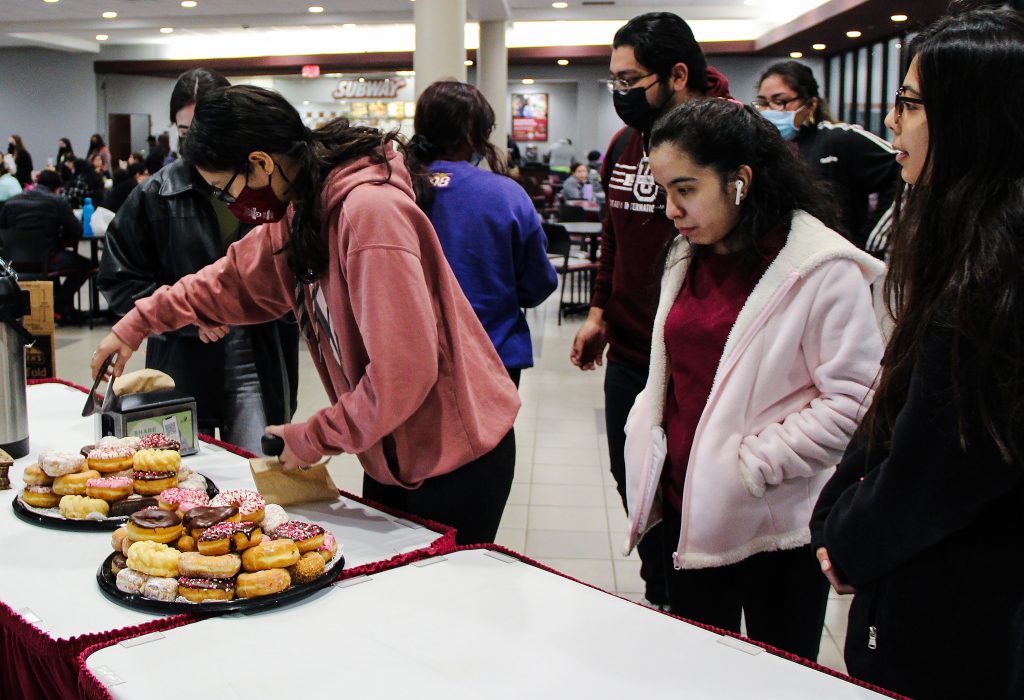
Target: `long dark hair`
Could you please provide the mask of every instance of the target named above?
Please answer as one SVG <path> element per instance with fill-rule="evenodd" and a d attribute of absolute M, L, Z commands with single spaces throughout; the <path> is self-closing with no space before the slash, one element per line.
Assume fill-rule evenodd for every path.
<path fill-rule="evenodd" d="M 495 126 L 494 110 L 481 92 L 473 85 L 452 80 L 435 82 L 427 87 L 417 100 L 414 124 L 415 134 L 409 145 L 412 156 L 425 166 L 436 159 L 449 160 L 468 150 L 483 155 L 492 171 L 502 174 L 508 172 L 505 160 L 488 139 Z"/>
<path fill-rule="evenodd" d="M 765 79 L 773 75 L 778 75 L 788 87 L 795 92 L 798 98 L 805 104 L 809 103 L 812 98 L 817 98 L 817 104 L 813 112 L 809 125 L 819 122 L 830 122 L 834 121 L 825 98 L 821 96 L 818 84 L 811 69 L 807 66 L 796 61 L 782 61 L 772 65 L 761 74 L 756 87 L 758 89 Z"/>
<path fill-rule="evenodd" d="M 177 113 L 183 108 L 198 101 L 206 94 L 215 89 L 229 86 L 230 82 L 223 76 L 216 72 L 209 69 L 200 67 L 182 73 L 178 78 L 172 90 L 169 106 L 170 123 L 176 123 Z"/>
<path fill-rule="evenodd" d="M 299 114 L 289 102 L 277 92 L 249 85 L 240 85 L 215 90 L 199 100 L 184 148 L 184 156 L 198 167 L 211 171 L 249 171 L 248 155 L 256 150 L 291 158 L 298 164 L 297 173 L 290 186 L 296 191 L 289 239 L 283 251 L 288 253 L 288 264 L 298 279 L 310 283 L 326 270 L 328 253 L 327 241 L 322 232 L 320 204 L 321 191 L 332 169 L 342 164 L 366 156 L 373 163 L 386 165 L 388 180 L 392 170 L 385 153 L 389 142 L 405 155 L 405 148 L 397 132 L 382 132 L 374 128 L 353 126 L 345 119 L 336 119 L 312 132 L 304 125 Z M 424 174 L 410 171 L 417 194 L 429 185 Z"/>
<path fill-rule="evenodd" d="M 748 165 L 754 173 L 751 185 L 741 207 L 738 222 L 733 234 L 744 243 L 743 249 L 758 256 L 760 239 L 767 233 L 781 225 L 788 231 L 795 210 L 804 210 L 835 230 L 840 219 L 826 185 L 820 183 L 793 152 L 775 127 L 760 115 L 755 108 L 719 98 L 703 98 L 682 103 L 657 121 L 651 134 L 651 149 L 667 144 L 685 154 L 699 166 L 713 169 L 719 175 L 723 191 L 742 165 Z"/>
<path fill-rule="evenodd" d="M 968 432 L 977 437 L 980 428 L 995 443 L 1003 460 L 1020 462 L 1024 456 L 1024 279 L 1024 127 L 1020 116 L 1024 110 L 1024 16 L 1014 10 L 989 8 L 942 18 L 918 35 L 910 47 L 917 59 L 919 86 L 927 120 L 929 144 L 921 175 L 896 217 L 886 294 L 896 325 L 883 359 L 883 367 L 875 398 L 860 428 L 872 440 L 887 441 L 909 390 L 912 374 L 929 328 L 944 328 L 952 334 L 952 382 L 961 448 L 968 446 Z M 964 85 L 987 99 L 963 99 Z"/>
<path fill-rule="evenodd" d="M 664 81 L 670 76 L 673 66 L 679 63 L 686 64 L 688 71 L 687 87 L 701 95 L 707 92 L 707 63 L 704 53 L 687 22 L 673 12 L 652 12 L 633 17 L 615 33 L 612 47 L 632 46 L 637 63 L 658 74 L 659 80 Z"/>

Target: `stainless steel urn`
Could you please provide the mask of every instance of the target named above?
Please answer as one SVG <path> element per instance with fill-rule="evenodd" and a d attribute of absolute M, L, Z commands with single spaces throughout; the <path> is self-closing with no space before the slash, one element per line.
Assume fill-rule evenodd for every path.
<path fill-rule="evenodd" d="M 34 343 L 34 337 L 22 326 L 22 318 L 31 311 L 28 293 L 19 287 L 16 274 L 6 262 L 0 259 L 0 434 L 0 447 L 14 458 L 25 456 L 29 451 L 29 437 L 26 400 L 25 347 Z"/>

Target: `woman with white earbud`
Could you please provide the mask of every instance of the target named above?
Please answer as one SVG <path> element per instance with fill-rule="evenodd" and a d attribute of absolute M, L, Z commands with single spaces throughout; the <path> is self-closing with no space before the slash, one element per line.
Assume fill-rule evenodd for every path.
<path fill-rule="evenodd" d="M 885 268 L 832 229 L 838 217 L 831 201 L 772 125 L 753 108 L 716 98 L 683 104 L 657 122 L 651 137 L 650 165 L 656 182 L 666 191 L 666 213 L 678 231 L 667 249 L 652 344 L 650 376 L 626 423 L 627 498 L 630 514 L 629 548 L 659 519 L 664 521 L 664 557 L 672 563 L 665 580 L 672 613 L 737 633 L 744 614 L 748 636 L 810 659 L 816 659 L 828 593 L 810 545 L 809 516 L 820 491 L 844 451 L 870 395 L 882 353 L 882 342 L 872 309 L 869 285 Z"/>

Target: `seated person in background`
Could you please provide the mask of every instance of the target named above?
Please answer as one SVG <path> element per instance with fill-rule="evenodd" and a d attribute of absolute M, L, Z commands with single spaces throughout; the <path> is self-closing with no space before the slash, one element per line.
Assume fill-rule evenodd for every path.
<path fill-rule="evenodd" d="M 22 187 L 15 177 L 9 170 L 3 160 L 0 160 L 0 202 L 4 202 L 16 195 L 22 193 Z"/>
<path fill-rule="evenodd" d="M 551 173 L 558 176 L 561 181 L 566 180 L 570 175 L 572 163 L 576 160 L 576 155 L 570 139 L 564 138 L 556 142 L 551 148 L 548 154 L 548 162 Z"/>
<path fill-rule="evenodd" d="M 73 304 L 74 295 L 88 278 L 88 273 L 92 266 L 91 261 L 66 247 L 76 245 L 82 233 L 82 227 L 68 203 L 59 196 L 62 188 L 60 178 L 55 171 L 43 170 L 39 175 L 34 189 L 10 198 L 0 212 L 0 229 L 34 230 L 46 237 L 50 245 L 50 270 L 67 270 L 64 281 L 55 288 L 56 319 L 63 322 L 74 322 L 79 315 Z"/>
<path fill-rule="evenodd" d="M 598 180 L 599 182 L 600 173 L 603 167 L 603 164 L 601 156 L 601 151 L 597 150 L 591 150 L 587 155 L 587 164 L 590 169 L 598 175 Z"/>
<path fill-rule="evenodd" d="M 113 185 L 111 189 L 105 196 L 103 204 L 104 208 L 116 213 L 135 187 L 145 181 L 148 177 L 144 160 L 138 160 L 130 163 L 126 169 L 115 169 L 113 176 Z"/>
<path fill-rule="evenodd" d="M 145 163 L 145 155 L 141 151 L 137 151 L 129 154 L 127 161 L 127 165 L 130 165 L 134 163 Z"/>
<path fill-rule="evenodd" d="M 565 201 L 576 200 L 593 200 L 594 196 L 594 189 L 593 185 L 589 180 L 591 171 L 587 163 L 576 163 L 572 169 L 571 176 L 564 181 L 562 191 L 562 196 Z"/>
<path fill-rule="evenodd" d="M 92 198 L 93 206 L 100 207 L 103 201 L 104 189 L 103 177 L 83 159 L 75 159 L 64 164 L 71 175 L 63 187 L 63 197 L 74 210 L 82 208 L 87 197 Z"/>

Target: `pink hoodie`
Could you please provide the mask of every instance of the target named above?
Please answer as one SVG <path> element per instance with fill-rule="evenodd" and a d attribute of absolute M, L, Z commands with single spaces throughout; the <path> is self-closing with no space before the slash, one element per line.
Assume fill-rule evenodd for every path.
<path fill-rule="evenodd" d="M 884 265 L 805 212 L 795 212 L 786 244 L 751 293 L 730 332 L 706 406 L 696 429 L 685 478 L 678 543 L 673 559 L 677 569 L 727 566 L 760 552 L 797 548 L 810 542 L 809 519 L 817 497 L 843 453 L 871 397 L 884 346 L 873 310 L 869 284 L 884 272 Z M 659 486 L 666 453 L 663 413 L 668 382 L 664 336 L 664 321 L 686 277 L 689 246 L 678 236 L 669 252 L 654 329 L 649 379 L 627 418 L 625 453 L 630 528 L 626 548 L 631 549 L 643 533 L 660 520 Z"/>
<path fill-rule="evenodd" d="M 324 454 L 356 453 L 369 476 L 382 483 L 415 488 L 425 479 L 447 473 L 491 451 L 512 427 L 520 405 L 518 393 L 450 269 L 428 217 L 417 207 L 408 173 L 400 156 L 389 148 L 390 181 L 385 167 L 362 159 L 339 166 L 330 175 L 320 198 L 329 253 L 327 269 L 320 279 L 322 301 L 338 346 L 322 333 L 317 347 L 310 341 L 311 354 L 332 405 L 304 422 L 285 427 L 285 442 L 299 459 L 311 463 Z M 283 254 L 274 255 L 288 240 L 287 220 L 258 227 L 229 248 L 225 257 L 140 301 L 113 329 L 116 335 L 136 349 L 148 333 L 163 333 L 188 325 L 252 324 L 268 321 L 295 310 L 296 281 Z"/>

